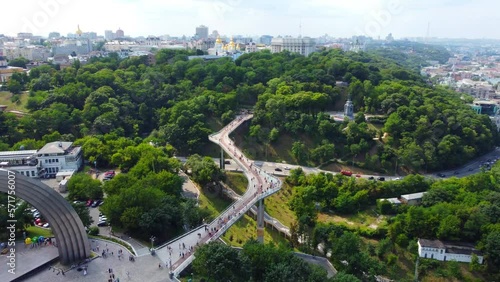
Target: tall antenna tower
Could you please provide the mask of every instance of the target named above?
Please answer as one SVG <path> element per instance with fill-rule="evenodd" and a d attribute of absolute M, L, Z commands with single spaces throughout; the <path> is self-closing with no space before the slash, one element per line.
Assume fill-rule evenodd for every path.
<path fill-rule="evenodd" d="M 300 19 L 299 28 L 299 38 L 303 37 L 302 36 L 301 33 L 302 35 L 302 23 Z"/>

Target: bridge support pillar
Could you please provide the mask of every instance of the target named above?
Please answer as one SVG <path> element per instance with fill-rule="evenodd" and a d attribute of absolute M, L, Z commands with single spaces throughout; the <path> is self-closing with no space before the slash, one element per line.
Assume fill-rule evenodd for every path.
<path fill-rule="evenodd" d="M 260 243 L 264 243 L 264 199 L 260 199 L 262 200 L 259 200 L 257 210 L 257 239 Z"/>
<path fill-rule="evenodd" d="M 224 151 L 221 146 L 220 161 L 220 169 L 225 169 L 225 162 L 224 155 Z"/>

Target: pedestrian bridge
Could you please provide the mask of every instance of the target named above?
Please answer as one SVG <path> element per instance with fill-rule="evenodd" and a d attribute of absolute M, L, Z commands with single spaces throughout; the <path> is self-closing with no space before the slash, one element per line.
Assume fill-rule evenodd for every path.
<path fill-rule="evenodd" d="M 257 238 L 263 242 L 264 224 L 264 210 L 263 199 L 279 191 L 282 185 L 281 180 L 265 172 L 258 167 L 254 165 L 253 161 L 246 158 L 240 150 L 235 146 L 233 141 L 229 138 L 229 134 L 246 121 L 252 118 L 253 114 L 245 114 L 239 116 L 221 130 L 209 136 L 209 140 L 219 145 L 223 151 L 233 159 L 239 166 L 248 179 L 248 186 L 246 192 L 236 201 L 211 222 L 203 225 L 172 240 L 156 248 L 156 253 L 161 260 L 169 267 L 172 274 L 176 277 L 192 262 L 194 258 L 193 254 L 197 246 L 216 240 L 223 234 L 237 221 L 255 205 L 258 204 L 257 219 L 258 224 L 257 233 Z M 221 153 L 221 165 L 224 165 L 223 153 Z"/>

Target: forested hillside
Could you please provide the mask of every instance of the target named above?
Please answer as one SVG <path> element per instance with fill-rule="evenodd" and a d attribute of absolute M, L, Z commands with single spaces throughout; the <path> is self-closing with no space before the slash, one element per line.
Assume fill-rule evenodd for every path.
<path fill-rule="evenodd" d="M 457 165 L 492 149 L 498 140 L 496 130 L 486 116 L 476 115 L 456 93 L 444 89 L 429 87 L 418 74 L 376 54 L 344 52 L 337 50 L 318 52 L 306 57 L 286 52 L 275 54 L 264 52 L 245 54 L 234 62 L 229 58 L 206 62 L 200 59 L 188 60 L 186 51 L 161 50 L 156 55 L 156 63 L 150 64 L 147 57 L 134 57 L 122 60 L 115 55 L 93 60 L 85 66 L 76 61 L 71 67 L 60 70 L 58 66 L 46 65 L 30 70 L 29 75 L 15 74 L 9 84 L 20 86 L 30 92 L 27 106 L 31 113 L 19 119 L 10 114 L 0 113 L 0 149 L 39 148 L 44 142 L 56 140 L 76 140 L 84 146 L 86 157 L 92 161 L 96 159 L 103 165 L 111 164 L 111 158 L 120 148 L 113 145 L 119 137 L 130 143 L 137 144 L 147 137 L 160 145 L 171 144 L 181 155 L 202 152 L 209 142 L 207 137 L 217 125 L 231 120 L 241 107 L 253 108 L 256 114 L 248 137 L 256 144 L 270 144 L 287 135 L 295 140 L 294 148 L 288 148 L 297 162 L 319 164 L 333 158 L 344 158 L 353 155 L 364 156 L 365 166 L 389 170 L 400 157 L 400 164 L 414 171 L 440 169 Z M 378 115 L 371 122 L 382 124 L 384 128 L 371 126 L 360 113 L 353 122 L 336 123 L 322 112 L 335 109 L 335 103 L 343 104 L 348 94 L 352 96 L 356 111 Z M 346 89 L 335 85 L 336 80 L 350 83 Z M 389 136 L 381 141 L 374 141 L 373 137 L 382 137 L 385 131 Z M 306 147 L 303 141 L 305 137 L 309 142 Z"/>

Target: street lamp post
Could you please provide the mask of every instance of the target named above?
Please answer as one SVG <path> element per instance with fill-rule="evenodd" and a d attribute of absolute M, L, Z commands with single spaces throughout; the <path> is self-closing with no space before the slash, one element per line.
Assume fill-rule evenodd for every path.
<path fill-rule="evenodd" d="M 156 238 L 154 237 L 156 236 L 152 236 L 150 237 L 151 243 L 151 247 L 153 250 L 154 246 L 154 242 Z"/>
<path fill-rule="evenodd" d="M 150 238 L 151 242 L 151 251 L 153 255 L 154 253 L 154 242 L 156 238 L 155 236 L 151 236 Z"/>

